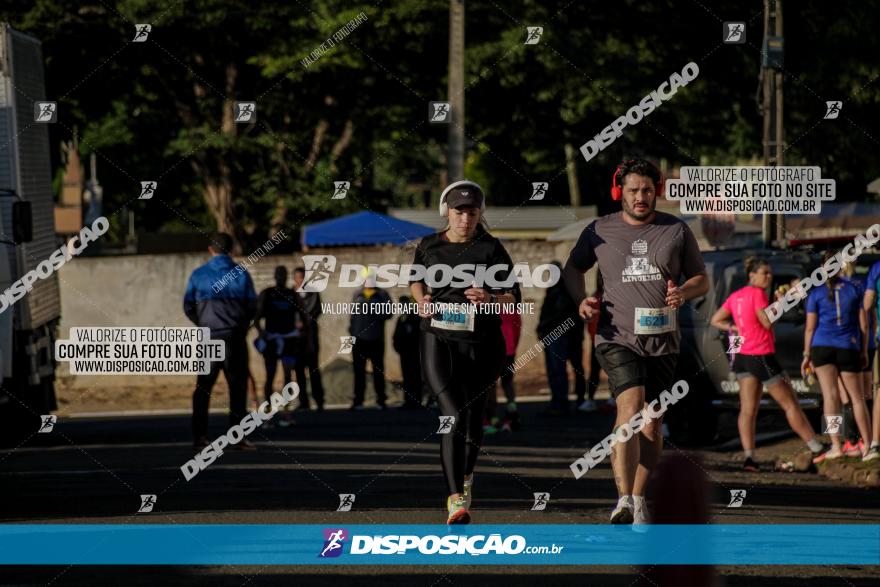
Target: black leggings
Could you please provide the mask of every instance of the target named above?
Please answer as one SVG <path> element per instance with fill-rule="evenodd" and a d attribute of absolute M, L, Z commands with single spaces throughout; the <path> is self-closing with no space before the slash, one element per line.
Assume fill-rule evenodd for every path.
<path fill-rule="evenodd" d="M 442 415 L 455 417 L 451 433 L 441 435 L 441 463 L 450 494 L 462 493 L 464 477 L 472 473 L 478 456 L 483 436 L 482 419 L 489 393 L 494 393 L 505 351 L 503 338 L 499 329 L 498 336 L 479 343 L 471 343 L 447 340 L 427 331 L 420 332 L 420 348 L 423 378 L 437 402 Z"/>

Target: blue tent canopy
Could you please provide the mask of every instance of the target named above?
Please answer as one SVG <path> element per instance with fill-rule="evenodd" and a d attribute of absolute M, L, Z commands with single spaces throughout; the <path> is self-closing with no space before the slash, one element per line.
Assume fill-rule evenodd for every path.
<path fill-rule="evenodd" d="M 302 233 L 302 245 L 310 247 L 356 245 L 401 244 L 435 232 L 435 228 L 407 221 L 370 211 L 362 211 L 356 213 L 305 226 Z"/>

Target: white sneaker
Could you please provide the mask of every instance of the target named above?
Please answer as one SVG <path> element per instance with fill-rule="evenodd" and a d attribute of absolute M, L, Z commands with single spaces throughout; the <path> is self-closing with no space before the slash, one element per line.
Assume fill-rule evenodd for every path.
<path fill-rule="evenodd" d="M 598 407 L 597 403 L 593 400 L 588 399 L 582 402 L 578 408 L 579 411 L 586 412 L 592 412 L 597 411 Z"/>
<path fill-rule="evenodd" d="M 638 498 L 634 497 L 633 500 L 634 505 L 633 512 L 633 525 L 645 525 L 649 523 L 648 518 L 649 514 L 646 502 L 644 497 Z"/>
<path fill-rule="evenodd" d="M 632 498 L 631 496 L 624 496 L 620 497 L 616 507 L 612 512 L 610 519 L 611 524 L 632 524 L 633 520 L 634 508 Z"/>
<path fill-rule="evenodd" d="M 880 447 L 875 446 L 870 448 L 866 454 L 862 458 L 862 462 L 869 462 L 874 460 L 880 458 Z"/>

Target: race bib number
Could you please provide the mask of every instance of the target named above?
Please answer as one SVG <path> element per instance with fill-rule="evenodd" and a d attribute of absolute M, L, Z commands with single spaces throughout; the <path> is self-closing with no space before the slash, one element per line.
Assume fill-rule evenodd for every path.
<path fill-rule="evenodd" d="M 677 327 L 676 320 L 676 314 L 672 308 L 635 308 L 635 323 L 634 330 L 636 335 L 652 335 L 666 333 L 675 331 Z"/>
<path fill-rule="evenodd" d="M 433 316 L 431 320 L 431 326 L 445 330 L 458 331 L 465 331 L 474 332 L 474 321 L 475 313 L 463 312 L 443 311 Z"/>

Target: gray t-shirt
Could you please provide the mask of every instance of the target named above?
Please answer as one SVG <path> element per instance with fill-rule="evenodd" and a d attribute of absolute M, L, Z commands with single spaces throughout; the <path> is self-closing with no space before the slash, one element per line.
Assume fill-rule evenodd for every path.
<path fill-rule="evenodd" d="M 677 324 L 677 311 L 666 306 L 667 281 L 671 280 L 677 284 L 706 270 L 694 235 L 683 221 L 667 213 L 657 212 L 653 222 L 645 225 L 630 225 L 623 220 L 621 212 L 600 218 L 586 227 L 570 254 L 572 265 L 585 272 L 598 261 L 604 287 L 596 344 L 613 343 L 625 346 L 642 356 L 654 356 L 679 352 L 680 336 Z"/>

